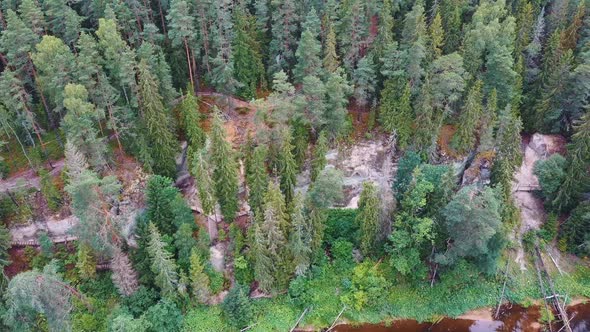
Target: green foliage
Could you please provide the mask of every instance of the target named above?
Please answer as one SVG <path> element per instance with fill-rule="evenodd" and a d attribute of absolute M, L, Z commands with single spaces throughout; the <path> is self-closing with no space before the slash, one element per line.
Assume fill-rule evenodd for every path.
<path fill-rule="evenodd" d="M 201 115 L 199 110 L 198 99 L 194 94 L 193 89 L 189 87 L 186 92 L 186 95 L 180 105 L 180 113 L 182 121 L 182 126 L 191 148 L 193 151 L 197 151 L 204 146 L 206 137 L 200 123 L 201 119 Z"/>
<path fill-rule="evenodd" d="M 183 316 L 181 310 L 177 307 L 175 303 L 169 300 L 161 300 L 161 301 L 147 310 L 143 316 L 151 325 L 150 332 L 163 331 L 172 331 L 170 332 L 180 331 L 183 323 Z"/>
<path fill-rule="evenodd" d="M 371 261 L 366 261 L 354 267 L 350 288 L 346 294 L 342 296 L 342 302 L 360 312 L 364 307 L 377 307 L 383 304 L 386 297 L 387 291 L 389 284 L 383 273 L 379 268 L 379 265 Z"/>
<path fill-rule="evenodd" d="M 47 202 L 48 206 L 51 210 L 55 212 L 61 207 L 62 199 L 62 195 L 59 191 L 55 184 L 51 175 L 45 170 L 40 170 L 39 175 L 41 178 L 40 184 L 41 186 L 41 191 Z"/>
<path fill-rule="evenodd" d="M 399 161 L 398 165 L 398 169 L 396 179 L 393 185 L 393 190 L 395 194 L 398 201 L 401 200 L 407 189 L 411 181 L 414 170 L 422 162 L 420 156 L 416 152 L 412 151 L 407 151 Z"/>
<path fill-rule="evenodd" d="M 232 41 L 234 64 L 234 75 L 236 79 L 242 85 L 237 89 L 237 94 L 242 97 L 248 99 L 252 99 L 256 97 L 256 90 L 259 85 L 264 83 L 264 66 L 262 62 L 261 46 L 257 29 L 256 31 L 255 19 L 252 15 L 237 12 L 234 17 L 235 21 L 235 36 Z"/>
<path fill-rule="evenodd" d="M 205 303 L 210 292 L 209 287 L 209 280 L 208 276 L 204 272 L 204 266 L 202 261 L 196 249 L 193 249 L 190 256 L 190 266 L 189 275 L 192 292 L 196 300 L 202 303 Z"/>
<path fill-rule="evenodd" d="M 500 214 L 501 210 L 497 192 L 490 188 L 480 190 L 469 187 L 463 187 L 453 198 L 443 210 L 444 222 L 448 233 L 454 241 L 454 246 L 445 253 L 436 255 L 436 261 L 444 265 L 453 265 L 458 258 L 470 257 L 476 260 L 483 271 L 489 274 L 495 272 L 497 259 L 503 246 L 503 239 L 501 218 Z"/>
<path fill-rule="evenodd" d="M 141 97 L 142 123 L 146 130 L 145 135 L 150 147 L 149 153 L 153 162 L 151 166 L 155 173 L 173 178 L 176 174 L 176 169 L 175 160 L 177 148 L 177 144 L 174 132 L 174 128 L 168 112 L 163 104 L 163 100 L 159 92 L 158 87 L 159 83 L 152 73 L 146 61 L 142 60 L 139 64 L 139 94 Z"/>
<path fill-rule="evenodd" d="M 154 223 L 149 222 L 149 243 L 147 250 L 149 254 L 151 265 L 150 264 L 151 271 L 155 276 L 155 283 L 160 288 L 162 296 L 169 296 L 174 294 L 178 280 L 177 267 L 171 253 L 165 249 L 165 244 L 162 240 L 161 236 Z"/>
<path fill-rule="evenodd" d="M 177 229 L 177 226 L 174 222 L 178 215 L 178 211 L 174 203 L 178 199 L 182 199 L 177 188 L 173 186 L 172 179 L 158 175 L 153 175 L 148 181 L 146 191 L 146 203 L 147 207 L 146 214 L 148 220 L 156 225 L 163 234 L 173 235 Z"/>
<path fill-rule="evenodd" d="M 590 255 L 590 205 L 585 203 L 580 203 L 572 212 L 570 217 L 563 223 L 559 236 L 560 240 L 564 239 L 567 246 L 567 251 L 582 256 Z"/>
<path fill-rule="evenodd" d="M 223 302 L 221 307 L 228 323 L 237 328 L 241 328 L 249 325 L 253 318 L 253 312 L 252 305 L 248 296 L 248 291 L 246 286 L 236 284 L 229 292 Z"/>
<path fill-rule="evenodd" d="M 329 209 L 327 213 L 327 218 L 325 222 L 325 231 L 324 242 L 327 244 L 332 244 L 339 239 L 347 241 L 352 243 L 358 245 L 359 238 L 358 233 L 359 229 L 359 225 L 356 221 L 356 218 L 358 211 L 357 209 Z"/>
<path fill-rule="evenodd" d="M 225 331 L 229 331 L 230 327 L 227 323 L 219 306 L 213 306 L 209 307 L 199 307 L 191 308 L 185 315 L 183 327 L 182 331 L 188 332 L 197 331 L 210 332 Z"/>
<path fill-rule="evenodd" d="M 317 179 L 312 185 L 307 194 L 308 199 L 312 206 L 321 210 L 327 209 L 343 199 L 343 177 L 342 172 L 333 168 L 326 168 L 320 172 Z"/>
<path fill-rule="evenodd" d="M 535 163 L 533 173 L 538 177 L 542 192 L 546 202 L 547 202 L 550 208 L 552 202 L 553 202 L 558 191 L 566 176 L 565 170 L 566 164 L 566 159 L 558 154 L 554 154 L 545 160 L 539 160 Z"/>
<path fill-rule="evenodd" d="M 360 232 L 360 246 L 362 253 L 366 256 L 371 256 L 375 255 L 379 245 L 377 241 L 377 237 L 380 232 L 380 215 L 379 198 L 376 185 L 371 182 L 364 182 L 360 197 L 358 204 L 358 212 L 356 217 L 356 221 L 359 226 Z"/>
<path fill-rule="evenodd" d="M 315 181 L 320 173 L 325 167 L 327 163 L 326 155 L 328 148 L 328 143 L 326 134 L 323 130 L 319 136 L 313 151 L 313 157 L 311 163 L 311 181 Z"/>
<path fill-rule="evenodd" d="M 232 222 L 238 209 L 237 195 L 238 191 L 238 177 L 237 179 L 238 166 L 234 158 L 234 154 L 231 145 L 227 142 L 225 130 L 222 125 L 221 113 L 216 109 L 212 122 L 211 143 L 210 151 L 213 168 L 213 175 L 215 194 L 221 209 L 224 220 L 228 223 Z"/>
<path fill-rule="evenodd" d="M 413 114 L 411 106 L 411 99 L 410 83 L 408 82 L 402 90 L 400 80 L 396 79 L 389 79 L 385 84 L 385 86 L 381 93 L 380 108 L 379 107 L 380 121 L 384 129 L 388 131 L 395 131 L 397 138 L 397 144 L 403 149 L 408 146 L 412 130 Z"/>

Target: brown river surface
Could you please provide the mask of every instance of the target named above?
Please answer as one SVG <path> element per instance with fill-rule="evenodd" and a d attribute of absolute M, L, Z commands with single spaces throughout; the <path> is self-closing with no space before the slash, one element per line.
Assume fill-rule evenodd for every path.
<path fill-rule="evenodd" d="M 336 326 L 332 331 L 337 332 L 454 332 L 531 332 L 550 331 L 548 326 L 544 326 L 539 322 L 540 314 L 540 308 L 535 306 L 527 308 L 515 305 L 503 306 L 500 316 L 497 320 L 477 320 L 445 318 L 435 324 L 431 323 L 421 323 L 411 320 L 402 320 L 396 321 L 388 325 L 370 324 L 366 324 L 358 326 L 353 326 L 344 324 Z M 567 308 L 568 316 L 571 319 L 570 326 L 574 332 L 590 332 L 590 303 L 578 304 Z M 558 323 L 555 323 L 552 327 L 553 332 L 558 332 L 562 326 Z"/>

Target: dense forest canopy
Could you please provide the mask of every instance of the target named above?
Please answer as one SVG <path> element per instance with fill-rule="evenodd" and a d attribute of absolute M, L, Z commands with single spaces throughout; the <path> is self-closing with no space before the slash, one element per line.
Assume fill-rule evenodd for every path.
<path fill-rule="evenodd" d="M 4 180 L 0 201 L 0 263 L 5 272 L 0 286 L 2 329 L 17 331 L 236 331 L 246 327 L 259 331 L 288 330 L 305 309 L 304 325 L 328 326 L 340 311 L 350 321 L 377 321 L 398 317 L 428 319 L 493 304 L 515 252 L 526 252 L 532 272 L 533 251 L 556 247 L 565 255 L 590 256 L 590 213 L 588 168 L 590 164 L 590 2 L 583 0 L 417 0 L 143 0 L 1 0 L 0 15 L 0 175 Z M 547 217 L 535 228 L 524 226 L 514 190 L 515 175 L 523 162 L 523 147 L 534 133 L 556 136 L 568 145 L 534 163 L 535 195 Z M 332 157 L 362 144 L 391 145 L 386 179 L 360 183 L 352 206 L 344 198 L 351 195 L 351 183 Z M 541 290 L 527 285 L 529 274 L 515 268 L 521 276 L 510 280 L 508 300 L 519 302 L 545 297 Z M 590 297 L 590 270 L 582 262 L 563 283 L 562 291 Z M 14 243 L 12 229 L 19 225 L 40 225 L 30 246 Z M 65 238 L 52 235 L 50 222 L 73 220 Z"/>

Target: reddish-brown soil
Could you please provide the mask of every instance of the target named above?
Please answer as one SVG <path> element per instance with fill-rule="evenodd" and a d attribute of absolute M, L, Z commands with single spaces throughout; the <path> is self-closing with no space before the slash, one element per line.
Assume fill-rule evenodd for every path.
<path fill-rule="evenodd" d="M 29 265 L 25 256 L 25 248 L 21 247 L 13 247 L 8 250 L 10 256 L 11 264 L 4 268 L 4 272 L 9 279 L 21 272 L 25 271 L 30 269 Z"/>

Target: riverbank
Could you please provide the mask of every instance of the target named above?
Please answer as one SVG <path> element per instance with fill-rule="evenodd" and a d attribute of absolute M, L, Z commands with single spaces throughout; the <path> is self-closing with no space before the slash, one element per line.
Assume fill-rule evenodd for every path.
<path fill-rule="evenodd" d="M 526 308 L 509 304 L 502 307 L 498 319 L 493 319 L 491 314 L 495 309 L 479 309 L 456 318 L 445 318 L 433 323 L 422 323 L 410 320 L 400 320 L 385 324 L 338 324 L 330 331 L 337 332 L 421 332 L 425 331 L 432 332 L 489 332 L 498 331 L 521 332 L 535 332 L 542 331 L 545 325 L 541 321 L 541 307 L 535 306 Z M 585 299 L 577 299 L 567 309 L 571 327 L 574 332 L 587 332 L 590 328 L 590 303 Z M 552 325 L 554 331 L 560 330 L 561 326 L 559 322 Z M 305 332 L 318 331 L 318 329 L 306 329 Z"/>

